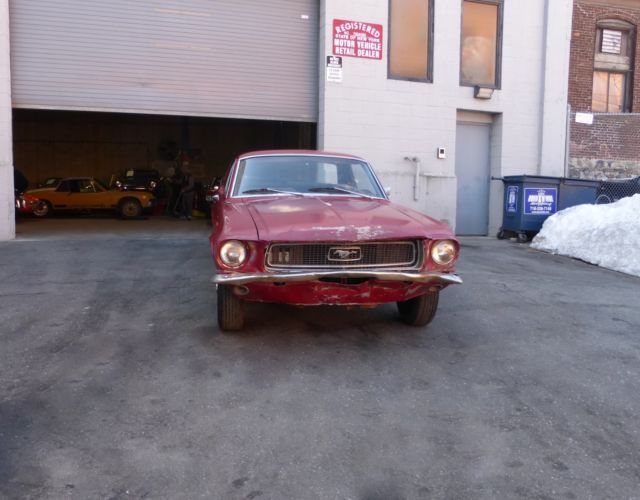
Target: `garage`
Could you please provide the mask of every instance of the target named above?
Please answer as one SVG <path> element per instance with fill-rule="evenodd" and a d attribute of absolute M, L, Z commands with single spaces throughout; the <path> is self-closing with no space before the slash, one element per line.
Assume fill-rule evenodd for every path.
<path fill-rule="evenodd" d="M 26 2 L 10 1 L 11 63 L 14 165 L 26 175 L 32 186 L 48 177 L 93 176 L 106 183 L 131 168 L 156 168 L 162 175 L 180 156 L 189 155 L 195 179 L 204 183 L 223 172 L 233 157 L 242 151 L 271 148 L 315 148 L 318 113 L 318 0 L 277 0 L 267 3 L 256 0 L 206 2 L 195 0 L 171 2 L 117 0 L 109 3 L 74 0 L 52 3 L 45 0 Z"/>
<path fill-rule="evenodd" d="M 108 185 L 114 176 L 122 176 L 125 171 L 131 169 L 152 168 L 163 174 L 175 164 L 180 154 L 187 154 L 191 159 L 192 169 L 196 180 L 203 182 L 222 174 L 235 156 L 243 151 L 271 148 L 315 148 L 316 125 L 312 123 L 269 120 L 253 120 L 96 112 L 84 112 L 16 109 L 13 114 L 14 164 L 29 180 L 32 185 L 43 182 L 47 177 L 92 176 Z"/>

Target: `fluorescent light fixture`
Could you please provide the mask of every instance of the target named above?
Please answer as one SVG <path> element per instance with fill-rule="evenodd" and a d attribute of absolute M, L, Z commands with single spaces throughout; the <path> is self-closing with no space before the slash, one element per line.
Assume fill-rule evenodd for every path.
<path fill-rule="evenodd" d="M 481 87 L 476 85 L 474 88 L 474 97 L 478 99 L 491 99 L 492 96 L 494 92 L 494 89 L 492 88 Z"/>

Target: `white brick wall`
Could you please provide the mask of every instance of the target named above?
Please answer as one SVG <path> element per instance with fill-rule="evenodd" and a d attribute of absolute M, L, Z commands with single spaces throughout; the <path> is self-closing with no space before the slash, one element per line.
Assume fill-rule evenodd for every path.
<path fill-rule="evenodd" d="M 13 184 L 12 129 L 11 92 L 9 38 L 9 21 L 8 0 L 0 0 L 0 241 L 9 240 L 15 238 L 15 224 Z"/>
<path fill-rule="evenodd" d="M 392 188 L 392 199 L 455 225 L 456 187 L 455 173 L 456 119 L 458 110 L 477 111 L 495 114 L 496 119 L 492 142 L 492 175 L 530 174 L 563 175 L 567 76 L 572 0 L 523 0 L 505 2 L 502 62 L 502 89 L 495 92 L 492 100 L 484 101 L 473 98 L 473 89 L 459 86 L 459 66 L 461 2 L 435 0 L 434 37 L 434 83 L 411 82 L 387 79 L 388 29 L 388 1 L 354 0 L 349 2 L 321 0 L 321 62 L 332 53 L 331 28 L 334 17 L 384 25 L 384 49 L 381 61 L 343 57 L 343 83 L 325 82 L 324 64 L 320 72 L 320 101 L 319 148 L 358 154 L 372 161 L 384 183 Z M 500 227 L 502 212 L 502 182 L 494 182 L 491 189 L 490 214 L 490 235 Z M 423 173 L 442 175 L 442 179 L 420 177 L 419 200 L 414 200 L 414 165 L 404 160 L 406 156 L 419 158 Z M 545 31 L 547 2 L 553 2 L 551 20 Z M 447 148 L 447 158 L 441 161 L 436 158 L 437 147 Z"/>

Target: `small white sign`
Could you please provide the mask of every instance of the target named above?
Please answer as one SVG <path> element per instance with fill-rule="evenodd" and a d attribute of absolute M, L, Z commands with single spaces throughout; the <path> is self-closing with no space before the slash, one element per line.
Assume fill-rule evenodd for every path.
<path fill-rule="evenodd" d="M 593 114 L 589 113 L 580 113 L 578 112 L 575 119 L 576 123 L 579 123 L 591 125 L 593 124 Z"/>
<path fill-rule="evenodd" d="M 343 80 L 342 57 L 338 56 L 327 56 L 326 61 L 326 66 L 327 68 L 326 73 L 328 82 L 332 82 L 341 83 Z"/>

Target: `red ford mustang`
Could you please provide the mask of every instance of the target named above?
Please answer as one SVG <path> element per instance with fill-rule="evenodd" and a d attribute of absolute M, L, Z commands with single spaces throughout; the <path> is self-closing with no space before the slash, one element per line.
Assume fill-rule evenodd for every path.
<path fill-rule="evenodd" d="M 212 280 L 217 286 L 219 327 L 224 331 L 239 330 L 244 326 L 244 301 L 275 302 L 300 305 L 347 305 L 374 306 L 396 301 L 401 320 L 411 325 L 420 326 L 428 324 L 435 315 L 440 290 L 449 285 L 463 283 L 453 270 L 459 253 L 459 245 L 448 226 L 413 210 L 391 203 L 369 164 L 356 156 L 305 150 L 278 150 L 247 153 L 237 157 L 211 199 L 213 233 L 209 239 L 217 271 Z"/>

